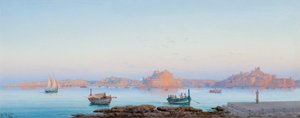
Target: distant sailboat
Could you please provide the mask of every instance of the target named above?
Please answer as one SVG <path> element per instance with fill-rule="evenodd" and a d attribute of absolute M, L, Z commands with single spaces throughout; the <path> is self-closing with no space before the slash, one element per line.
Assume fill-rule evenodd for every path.
<path fill-rule="evenodd" d="M 210 89 L 209 92 L 212 93 L 222 93 L 222 90 L 220 89 L 214 88 L 216 89 Z"/>
<path fill-rule="evenodd" d="M 51 88 L 52 84 L 50 77 L 48 80 L 48 84 L 47 88 Z"/>
<path fill-rule="evenodd" d="M 49 76 L 47 88 L 45 89 L 45 93 L 57 93 L 58 91 L 58 90 L 59 86 L 58 88 L 59 85 L 57 81 L 57 80 L 51 78 L 53 77 Z"/>

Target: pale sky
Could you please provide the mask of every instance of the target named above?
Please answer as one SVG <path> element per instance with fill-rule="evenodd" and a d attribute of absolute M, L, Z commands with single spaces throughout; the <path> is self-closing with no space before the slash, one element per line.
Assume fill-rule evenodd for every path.
<path fill-rule="evenodd" d="M 0 0 L 0 78 L 3 83 L 8 83 L 37 80 L 42 81 L 46 80 L 49 73 L 54 73 L 58 79 L 80 79 L 95 80 L 111 76 L 118 76 L 139 79 L 151 75 L 155 69 L 167 69 L 173 72 L 176 77 L 191 79 L 209 79 L 222 80 L 233 74 L 249 71 L 258 65 L 263 71 L 283 77 L 291 77 L 295 79 L 300 79 L 300 0 L 206 0 L 106 0 Z"/>

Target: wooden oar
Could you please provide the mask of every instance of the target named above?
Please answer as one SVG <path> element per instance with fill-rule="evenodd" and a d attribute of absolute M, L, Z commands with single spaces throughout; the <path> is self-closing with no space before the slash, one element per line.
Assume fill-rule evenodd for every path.
<path fill-rule="evenodd" d="M 194 102 L 198 104 L 199 104 L 201 103 L 194 100 L 191 100 Z"/>
<path fill-rule="evenodd" d="M 110 96 L 112 95 L 108 96 L 110 98 L 118 98 L 115 96 Z"/>

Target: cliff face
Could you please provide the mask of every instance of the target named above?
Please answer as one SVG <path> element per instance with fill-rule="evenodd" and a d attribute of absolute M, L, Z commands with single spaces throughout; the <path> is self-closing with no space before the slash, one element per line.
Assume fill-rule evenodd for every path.
<path fill-rule="evenodd" d="M 118 87 L 122 88 L 129 87 L 138 87 L 142 86 L 142 82 L 138 80 L 131 80 L 126 78 L 116 77 L 112 77 L 114 76 L 106 78 L 103 80 L 101 80 L 96 83 L 97 86 L 112 87 Z"/>
<path fill-rule="evenodd" d="M 274 75 L 269 74 L 262 71 L 261 71 L 259 67 L 257 69 L 256 67 L 253 71 L 244 73 L 240 72 L 239 74 L 233 75 L 228 78 L 227 79 L 216 83 L 216 86 L 227 87 L 257 87 L 274 88 L 291 88 L 295 87 L 295 80 L 294 80 L 290 78 L 278 78 Z"/>
<path fill-rule="evenodd" d="M 167 70 L 165 70 L 161 72 L 157 70 L 153 72 L 152 76 L 148 77 L 143 79 L 143 84 L 146 86 L 144 87 L 160 88 L 177 88 L 181 86 L 181 84 L 180 80 L 174 78 L 172 73 Z"/>

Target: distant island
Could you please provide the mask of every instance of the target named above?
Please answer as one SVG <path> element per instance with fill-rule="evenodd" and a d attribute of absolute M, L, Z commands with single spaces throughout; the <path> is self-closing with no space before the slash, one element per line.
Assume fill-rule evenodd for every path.
<path fill-rule="evenodd" d="M 84 80 L 57 80 L 59 84 L 59 87 L 66 87 L 81 86 L 90 84 L 87 82 L 89 81 Z M 47 81 L 43 81 L 45 82 L 24 82 L 17 84 L 10 85 L 6 85 L 6 87 L 22 87 L 20 88 L 25 87 L 23 88 L 29 87 L 33 87 L 31 88 L 38 87 L 46 87 L 47 85 Z"/>
<path fill-rule="evenodd" d="M 95 84 L 89 84 L 92 86 L 107 87 L 118 88 L 122 88 L 137 87 L 139 88 L 144 86 L 142 82 L 139 80 L 133 80 L 126 78 L 120 77 L 110 76 L 112 77 L 108 77 L 102 80 L 97 81 Z"/>
<path fill-rule="evenodd" d="M 267 73 L 264 72 L 258 67 L 253 70 L 254 71 L 248 72 L 244 72 L 246 73 L 241 72 L 238 74 L 233 75 L 222 81 L 217 82 L 215 85 L 215 86 L 222 87 L 229 87 L 227 88 L 236 87 L 252 87 L 271 88 L 295 88 L 296 86 L 296 81 L 291 78 L 292 77 L 286 78 L 279 78 L 274 75 Z M 297 82 L 299 87 L 299 79 Z"/>
<path fill-rule="evenodd" d="M 116 88 L 132 88 L 130 87 L 139 88 L 185 88 L 190 87 L 190 88 L 213 87 L 221 87 L 232 88 L 236 87 L 241 88 L 291 88 L 300 87 L 300 80 L 295 80 L 290 77 L 288 78 L 279 78 L 274 75 L 264 72 L 258 67 L 253 70 L 254 71 L 242 73 L 242 72 L 231 76 L 226 79 L 221 81 L 209 80 L 201 80 L 183 79 L 175 78 L 171 72 L 167 70 L 161 71 L 155 70 L 152 75 L 141 80 L 134 80 L 122 77 L 117 77 L 113 76 L 100 80 L 96 81 L 78 80 L 58 80 L 60 87 L 71 87 L 88 86 L 92 86 Z M 8 85 L 5 87 L 44 87 L 48 84 L 45 80 L 44 82 L 25 82 L 13 85 Z"/>

